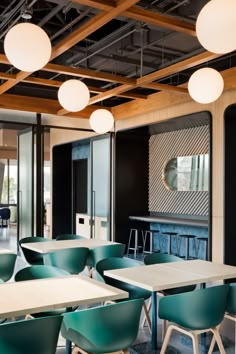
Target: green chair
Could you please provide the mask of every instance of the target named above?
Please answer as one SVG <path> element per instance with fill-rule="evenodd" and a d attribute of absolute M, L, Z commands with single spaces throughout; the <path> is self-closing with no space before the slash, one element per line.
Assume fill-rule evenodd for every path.
<path fill-rule="evenodd" d="M 135 299 L 142 298 L 146 300 L 151 297 L 151 292 L 139 287 L 108 277 L 104 275 L 104 271 L 108 270 L 117 269 L 127 268 L 140 266 L 142 265 L 133 259 L 123 258 L 110 257 L 105 259 L 100 260 L 96 265 L 96 270 L 106 283 L 110 285 L 121 289 L 129 293 L 129 299 Z M 151 323 L 147 308 L 144 301 L 143 306 L 146 319 L 150 330 L 151 328 Z"/>
<path fill-rule="evenodd" d="M 122 258 L 124 255 L 125 250 L 125 246 L 124 244 L 116 243 L 118 244 L 114 244 L 96 247 L 92 249 L 90 249 L 87 261 L 87 265 L 91 268 L 90 273 L 89 275 L 92 276 L 92 271 L 96 268 L 96 264 L 101 260 L 106 258 L 115 257 Z"/>
<path fill-rule="evenodd" d="M 221 285 L 190 292 L 168 296 L 161 298 L 159 302 L 159 317 L 174 323 L 169 326 L 167 330 L 160 354 L 165 354 L 173 329 L 190 337 L 193 342 L 193 348 L 194 354 L 199 354 L 198 341 L 198 336 L 203 333 L 211 331 L 216 339 L 221 354 L 225 354 L 225 352 L 219 332 L 218 327 L 223 319 L 227 304 L 227 300 L 229 289 L 229 285 Z"/>
<path fill-rule="evenodd" d="M 31 265 L 43 265 L 43 255 L 39 253 L 25 248 L 21 246 L 21 245 L 25 243 L 40 242 L 46 242 L 51 240 L 43 237 L 25 237 L 20 240 L 19 243 L 20 246 L 24 256 L 27 262 Z"/>
<path fill-rule="evenodd" d="M 61 333 L 63 337 L 76 344 L 72 354 L 83 352 L 96 354 L 100 353 L 125 352 L 128 347 L 133 343 L 137 336 L 142 306 L 144 301 L 140 298 L 135 300 L 125 301 L 118 303 L 101 306 L 71 313 L 65 314 L 62 324 Z"/>
<path fill-rule="evenodd" d="M 0 325 L 0 354 L 27 354 L 31 353 L 38 354 L 55 354 L 56 350 L 59 333 L 61 327 L 61 323 L 63 318 L 62 316 L 53 316 L 45 318 L 34 319 L 11 322 L 4 324 Z"/>
<path fill-rule="evenodd" d="M 227 301 L 226 310 L 224 317 L 234 322 L 236 322 L 236 283 L 232 284 L 229 284 L 229 292 Z M 215 344 L 215 339 L 213 336 L 209 349 L 208 354 L 210 354 L 213 352 Z"/>
<path fill-rule="evenodd" d="M 66 240 L 81 239 L 85 239 L 85 237 L 79 235 L 71 234 L 61 234 L 63 235 L 58 235 L 56 238 L 56 240 Z"/>
<path fill-rule="evenodd" d="M 14 271 L 17 255 L 16 254 L 8 253 L 4 253 L 0 254 L 0 279 L 5 282 L 9 280 L 12 276 Z"/>
<path fill-rule="evenodd" d="M 57 277 L 61 277 L 70 275 L 70 273 L 62 269 L 50 266 L 44 265 L 35 265 L 33 266 L 27 267 L 20 270 L 15 274 L 15 280 L 16 282 L 20 281 L 24 281 L 38 279 L 50 278 Z M 61 309 L 45 312 L 28 315 L 26 316 L 27 318 L 38 317 L 50 316 L 63 313 L 66 312 L 66 308 L 62 308 L 64 309 Z"/>
<path fill-rule="evenodd" d="M 88 256 L 89 249 L 85 247 L 80 247 L 76 248 L 72 248 L 64 249 L 53 252 L 48 253 L 44 255 L 44 264 L 52 266 L 63 269 L 70 273 L 71 274 L 77 274 L 83 271 L 86 265 L 87 256 Z"/>

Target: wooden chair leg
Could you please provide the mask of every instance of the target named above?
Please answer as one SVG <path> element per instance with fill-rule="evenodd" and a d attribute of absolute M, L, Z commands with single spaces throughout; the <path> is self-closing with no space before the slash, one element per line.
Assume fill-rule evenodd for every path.
<path fill-rule="evenodd" d="M 162 322 L 162 341 L 163 341 L 166 334 L 167 329 L 167 325 L 168 321 L 164 319 Z"/>
<path fill-rule="evenodd" d="M 141 327 L 144 327 L 146 325 L 147 319 L 146 321 L 146 316 L 144 316 L 141 324 Z M 151 305 L 151 297 L 148 302 L 147 309 L 148 313 L 150 313 Z"/>
<path fill-rule="evenodd" d="M 160 353 L 160 354 L 164 354 L 165 353 L 170 339 L 172 332 L 175 327 L 171 325 L 170 325 L 167 330 L 166 333 L 162 346 Z"/>
<path fill-rule="evenodd" d="M 151 333 L 151 322 L 148 311 L 147 307 L 145 303 L 145 301 L 143 305 L 144 312 L 148 325 L 150 331 Z"/>
<path fill-rule="evenodd" d="M 212 354 L 214 349 L 215 343 L 216 343 L 215 336 L 213 335 L 209 349 L 207 354 Z"/>
<path fill-rule="evenodd" d="M 198 335 L 193 333 L 190 333 L 191 339 L 192 337 L 193 349 L 193 353 L 195 354 L 199 354 L 199 346 L 198 339 Z"/>
<path fill-rule="evenodd" d="M 222 341 L 218 328 L 216 328 L 212 329 L 213 332 L 217 343 L 221 354 L 226 354 Z"/>

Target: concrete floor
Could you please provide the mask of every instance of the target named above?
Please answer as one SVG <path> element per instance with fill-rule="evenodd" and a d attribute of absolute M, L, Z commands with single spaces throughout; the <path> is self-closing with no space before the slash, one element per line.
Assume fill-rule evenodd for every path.
<path fill-rule="evenodd" d="M 235 344 L 236 340 L 236 329 L 235 322 L 230 321 L 226 319 L 223 323 L 221 330 L 221 333 L 224 338 L 225 344 L 226 342 L 225 350 L 227 354 L 236 354 L 236 348 Z M 4 228 L 0 230 L 0 248 L 6 248 L 11 249 L 15 252 L 17 251 L 16 238 L 16 226 L 12 226 L 8 229 Z M 181 336 L 177 333 L 174 333 L 171 339 L 170 343 L 172 347 L 177 349 L 176 352 L 183 354 L 192 354 L 193 352 L 191 342 L 187 337 Z M 134 344 L 138 344 L 143 343 L 150 342 L 151 337 L 149 329 L 146 327 L 139 329 L 138 336 Z M 17 259 L 15 271 L 16 271 L 28 265 L 23 258 L 19 255 Z M 65 343 L 64 339 L 60 337 L 58 344 L 57 354 L 64 354 L 65 350 L 64 343 Z M 141 354 L 146 354 L 150 353 L 155 354 L 146 346 L 138 346 L 137 351 Z M 158 340 L 161 341 L 161 320 L 158 320 Z M 173 354 L 173 350 L 168 351 Z M 205 353 L 204 349 L 200 353 Z M 133 354 L 137 352 L 132 350 Z M 219 351 L 215 351 L 215 353 L 219 353 Z"/>

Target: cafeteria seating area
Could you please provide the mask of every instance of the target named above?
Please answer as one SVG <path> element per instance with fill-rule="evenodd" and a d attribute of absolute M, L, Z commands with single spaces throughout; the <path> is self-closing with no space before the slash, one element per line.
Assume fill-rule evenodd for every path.
<path fill-rule="evenodd" d="M 201 273 L 201 263 L 195 269 L 193 264 L 194 273 L 191 275 L 194 277 L 197 284 L 192 285 L 187 290 L 188 286 L 179 287 L 174 289 L 172 284 L 170 290 L 163 290 L 158 291 L 159 282 L 158 281 L 154 287 L 155 282 L 152 277 L 146 281 L 147 287 L 154 290 L 155 288 L 155 297 L 158 298 L 156 311 L 157 315 L 157 321 L 154 326 L 153 312 L 151 317 L 152 308 L 149 314 L 151 319 L 151 326 L 148 325 L 146 314 L 142 309 L 142 304 L 136 314 L 133 320 L 132 319 L 131 313 L 136 310 L 128 310 L 128 306 L 123 315 L 122 306 L 118 311 L 121 315 L 116 314 L 112 315 L 112 308 L 108 311 L 106 316 L 111 315 L 112 319 L 110 325 L 102 322 L 103 314 L 95 314 L 95 326 L 90 335 L 89 327 L 93 328 L 92 323 L 92 318 L 90 319 L 90 313 L 88 312 L 88 320 L 86 313 L 89 309 L 100 311 L 101 307 L 109 306 L 111 299 L 119 298 L 123 296 L 124 291 L 127 291 L 131 302 L 136 301 L 135 298 L 145 299 L 147 307 L 149 306 L 150 298 L 152 298 L 152 307 L 154 306 L 152 291 L 148 291 L 134 285 L 128 284 L 129 280 L 124 277 L 129 276 L 129 269 L 137 269 L 140 274 L 143 272 L 143 267 L 151 267 L 153 265 L 162 263 L 161 267 L 164 269 L 166 265 L 169 270 L 172 262 L 174 267 L 172 271 L 188 262 L 190 271 L 192 260 L 186 260 L 177 256 L 166 253 L 162 253 L 158 252 L 145 254 L 142 261 L 136 259 L 130 254 L 128 258 L 124 251 L 126 247 L 118 243 L 110 243 L 106 241 L 92 240 L 87 240 L 80 236 L 72 235 L 61 235 L 58 240 L 50 241 L 50 239 L 44 239 L 44 242 L 27 242 L 33 240 L 27 240 L 25 248 L 23 247 L 24 243 L 22 243 L 16 259 L 12 261 L 13 263 L 7 265 L 6 260 L 2 262 L 1 257 L 7 256 L 13 256 L 13 251 L 7 251 L 7 249 L 14 240 L 16 236 L 13 231 L 12 233 L 5 234 L 3 239 L 1 239 L 0 262 L 1 264 L 1 277 L 5 284 L 17 282 L 15 286 L 22 285 L 22 289 L 34 279 L 39 279 L 36 281 L 43 281 L 47 278 L 60 279 L 69 279 L 73 273 L 75 275 L 79 273 L 91 281 L 91 277 L 97 282 L 102 284 L 106 283 L 108 287 L 111 286 L 123 290 L 118 294 L 111 293 L 104 295 L 100 294 L 96 299 L 95 293 L 90 295 L 90 299 L 82 300 L 81 304 L 77 307 L 70 307 L 69 311 L 76 319 L 76 313 L 78 313 L 78 318 L 82 316 L 80 321 L 74 322 L 74 331 L 82 331 L 83 335 L 86 333 L 87 339 L 91 335 L 91 340 L 98 345 L 102 345 L 102 338 L 104 338 L 105 344 L 107 339 L 104 331 L 118 331 L 113 340 L 111 346 L 120 344 L 115 344 L 116 340 L 119 343 L 117 336 L 122 336 L 123 332 L 131 331 L 130 326 L 135 328 L 133 334 L 129 336 L 128 345 L 131 354 L 140 353 L 140 354 L 153 352 L 153 328 L 155 328 L 157 334 L 156 338 L 159 349 L 159 344 L 162 343 L 164 334 L 163 320 L 166 311 L 170 313 L 172 312 L 168 310 L 172 306 L 171 303 L 165 306 L 164 301 L 170 299 L 182 300 L 180 295 L 192 294 L 194 295 L 193 299 L 190 299 L 190 310 L 188 310 L 188 306 L 187 304 L 188 298 L 182 298 L 185 304 L 182 308 L 179 304 L 180 314 L 183 318 L 188 311 L 192 313 L 190 317 L 186 317 L 186 321 L 191 318 L 193 325 L 198 312 L 203 313 L 202 317 L 207 319 L 210 328 L 209 321 L 213 321 L 215 326 L 215 321 L 219 321 L 220 334 L 224 348 L 220 352 L 230 354 L 235 354 L 235 313 L 227 318 L 227 306 L 233 311 L 235 311 L 235 300 L 236 302 L 235 292 L 230 296 L 228 286 L 226 283 L 224 289 L 219 285 L 223 283 L 219 279 L 228 279 L 236 277 L 236 272 L 235 267 L 218 268 L 214 276 L 213 275 L 214 271 L 212 267 L 207 277 L 209 281 L 204 282 L 204 274 L 208 265 L 203 266 L 202 275 L 200 279 L 199 276 Z M 9 323 L 22 323 L 26 321 L 32 320 L 32 318 L 50 318 L 56 320 L 56 315 L 65 319 L 58 319 L 59 323 L 57 327 L 62 329 L 57 340 L 56 341 L 57 345 L 55 353 L 60 354 L 66 354 L 71 352 L 66 345 L 69 338 L 73 343 L 73 340 L 78 340 L 77 346 L 81 343 L 83 350 L 87 349 L 89 352 L 89 344 L 79 335 L 70 335 L 70 326 L 73 326 L 73 325 L 70 319 L 70 314 L 66 313 L 66 309 L 54 310 L 53 311 L 40 313 L 37 308 L 35 315 L 33 309 L 35 305 L 29 303 L 29 307 L 32 307 L 32 316 L 27 317 L 29 320 L 24 320 L 23 313 L 27 310 L 19 310 L 18 306 L 12 306 L 12 308 L 8 314 L 9 318 L 5 319 L 2 325 Z M 168 344 L 166 351 L 166 353 L 184 353 L 189 354 L 193 352 L 192 339 L 185 334 L 174 331 Z M 199 335 L 199 353 L 206 353 L 213 339 L 209 332 L 206 337 Z M 204 291 L 204 287 L 201 286 L 202 283 L 206 284 L 206 290 L 212 289 L 214 293 L 210 294 L 211 300 L 206 300 L 210 309 L 204 308 L 203 312 L 200 309 L 203 304 L 203 298 L 202 300 L 199 292 Z M 68 241 L 70 245 L 78 242 L 78 245 L 93 245 L 92 248 L 87 249 L 89 253 L 84 253 L 85 247 L 67 248 Z M 183 282 L 183 278 L 189 284 L 193 283 L 185 278 L 185 268 L 181 267 L 181 285 Z M 18 298 L 20 302 L 27 296 L 24 289 L 21 295 L 22 290 L 19 288 Z M 18 353 L 27 353 L 31 345 L 25 337 L 24 351 Z M 222 306 L 221 320 L 216 320 L 212 313 L 216 311 L 220 312 Z M 120 278 L 120 274 L 123 269 L 124 279 L 128 282 L 126 283 L 115 280 Z M 197 311 L 195 315 L 191 312 L 194 311 L 194 303 L 197 302 L 199 296 L 201 299 L 199 305 L 196 305 Z M 86 289 L 86 283 L 82 283 L 75 292 L 83 292 L 83 285 Z M 167 329 L 172 323 L 177 321 L 177 317 L 177 313 L 175 318 L 170 317 Z M 121 300 L 116 303 L 125 306 L 127 299 L 125 297 Z M 114 269 L 114 279 L 110 278 L 108 273 Z M 80 328 L 80 323 L 87 320 L 89 325 L 85 325 Z M 40 289 L 42 295 L 44 292 L 44 286 L 42 282 Z M 46 332 L 52 331 L 52 324 L 48 324 L 48 329 Z M 0 283 L 0 295 L 3 295 L 7 293 L 1 293 L 1 287 L 5 285 Z M 116 326 L 112 329 L 114 322 L 114 316 L 116 316 Z M 18 351 L 22 344 L 22 337 L 19 345 L 17 343 Z M 177 322 L 177 328 L 183 329 L 183 319 L 180 328 Z M 214 344 L 214 352 L 219 352 L 219 350 Z M 178 284 L 177 275 L 176 273 L 174 283 Z M 55 292 L 55 300 L 53 302 L 55 305 L 58 299 Z M 50 293 L 51 289 L 48 282 L 48 294 Z M 6 263 L 6 271 L 4 274 L 4 262 Z M 158 269 L 154 273 L 158 278 Z M 5 345 L 0 341 L 0 348 Z M 66 289 L 63 289 L 64 296 L 67 292 Z M 140 280 L 136 278 L 135 283 L 137 284 Z M 125 312 L 129 316 L 125 320 Z M 101 324 L 97 322 L 100 317 L 101 319 Z M 9 301 L 11 298 L 11 292 L 9 292 Z M 100 338 L 98 344 L 97 342 L 96 337 Z M 27 275 L 29 269 L 31 276 Z M 164 289 L 166 286 L 166 279 L 164 283 Z M 218 290 L 219 293 L 216 297 L 215 295 Z M 42 337 L 44 336 L 43 332 L 40 332 Z M 45 336 L 45 344 L 48 341 Z M 95 347 L 93 347 L 94 353 L 96 353 Z M 34 266 L 38 269 L 33 271 Z M 108 303 L 104 302 L 107 297 Z M 151 273 L 155 271 L 150 268 Z M 68 282 L 68 293 L 70 286 Z M 55 307 L 51 305 L 47 308 L 53 307 L 51 309 Z M 82 295 L 78 297 L 83 298 L 84 295 Z M 24 332 L 20 335 L 24 337 Z M 227 303 L 231 302 L 230 307 Z M 38 352 L 43 354 L 46 349 L 42 352 Z M 206 262 L 210 265 L 212 262 Z M 134 272 L 132 276 L 136 277 Z M 57 284 L 55 283 L 54 287 L 56 288 Z M 105 290 L 109 292 L 110 288 Z M 158 353 L 160 350 L 154 350 Z M 0 305 L 0 313 L 2 309 Z M 20 313 L 19 317 L 16 313 Z M 211 319 L 212 315 L 215 319 Z M 83 331 L 87 328 L 87 332 Z M 201 259 L 196 261 L 201 262 Z M 189 321 L 187 326 L 190 326 Z M 160 284 L 162 281 L 160 277 Z M 68 323 L 66 322 L 68 316 Z M 26 329 L 23 331 L 30 331 Z M 217 302 L 215 305 L 212 303 Z M 208 313 L 212 310 L 211 314 Z M 32 267 L 32 273 L 30 270 Z M 93 270 L 91 273 L 91 267 Z M 21 329 L 15 329 L 18 331 Z M 54 353 L 53 351 L 49 353 Z"/>

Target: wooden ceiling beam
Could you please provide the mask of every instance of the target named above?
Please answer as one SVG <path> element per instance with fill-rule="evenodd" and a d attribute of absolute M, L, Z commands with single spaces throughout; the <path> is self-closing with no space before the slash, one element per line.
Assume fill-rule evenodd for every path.
<path fill-rule="evenodd" d="M 0 109 L 8 109 L 24 111 L 33 112 L 37 113 L 56 114 L 61 108 L 61 107 L 58 101 L 49 99 L 39 98 L 9 94 L 4 93 L 0 97 Z M 67 114 L 68 117 L 79 118 L 84 118 L 88 119 L 93 111 L 101 107 L 99 106 L 87 106 L 83 111 L 72 113 Z M 103 108 L 110 110 L 109 106 Z"/>
<path fill-rule="evenodd" d="M 192 36 L 196 36 L 195 25 L 192 24 L 185 21 L 182 21 L 172 17 L 157 13 L 144 9 L 140 8 L 136 6 L 133 6 L 123 12 L 122 16 L 143 22 L 149 24 L 159 27 L 165 28 Z M 110 11 L 114 8 L 115 4 L 107 1 L 95 0 L 73 0 L 73 2 L 92 7 L 104 11 Z"/>
<path fill-rule="evenodd" d="M 185 88 L 178 86 L 172 86 L 167 84 L 155 83 L 150 83 L 142 85 L 142 87 L 155 90 L 158 91 L 170 91 L 175 92 L 184 93 L 188 94 L 188 90 Z"/>
<path fill-rule="evenodd" d="M 121 0 L 117 6 L 108 12 L 102 12 L 95 16 L 65 38 L 55 45 L 52 49 L 52 54 L 50 60 L 54 59 L 66 51 L 98 29 L 119 15 L 127 9 L 138 2 L 140 0 Z M 32 74 L 32 73 L 20 71 L 16 76 L 17 76 L 15 80 L 9 80 L 4 83 L 0 86 L 0 95 L 7 91 L 21 81 Z"/>
<path fill-rule="evenodd" d="M 69 67 L 62 65 L 57 64 L 49 63 L 41 70 L 45 71 L 50 72 L 67 75 L 74 76 L 82 78 L 87 78 L 109 82 L 112 82 L 126 84 L 134 84 L 136 80 L 131 78 L 124 77 L 120 75 L 115 75 L 107 73 L 102 72 L 98 72 L 94 70 L 84 69 L 79 68 Z"/>

